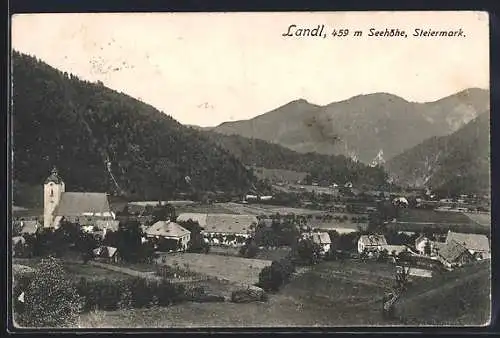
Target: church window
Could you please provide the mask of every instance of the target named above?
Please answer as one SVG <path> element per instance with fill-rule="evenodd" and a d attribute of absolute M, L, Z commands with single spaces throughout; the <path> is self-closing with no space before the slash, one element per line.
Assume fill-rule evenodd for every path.
<path fill-rule="evenodd" d="M 54 196 L 53 192 L 53 189 L 51 189 L 50 192 L 50 197 L 53 197 Z"/>

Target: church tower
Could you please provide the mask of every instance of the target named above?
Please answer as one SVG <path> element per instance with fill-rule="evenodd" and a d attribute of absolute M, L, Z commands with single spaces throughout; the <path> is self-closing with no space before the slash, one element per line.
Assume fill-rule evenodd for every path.
<path fill-rule="evenodd" d="M 54 218 L 53 213 L 60 201 L 62 194 L 65 190 L 65 185 L 58 173 L 56 168 L 54 167 L 51 172 L 51 173 L 44 183 L 44 227 L 53 227 Z"/>

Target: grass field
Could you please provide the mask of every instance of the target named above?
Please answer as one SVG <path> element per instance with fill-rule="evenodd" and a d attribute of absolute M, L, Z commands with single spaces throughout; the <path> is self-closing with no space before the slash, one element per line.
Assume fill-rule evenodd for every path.
<path fill-rule="evenodd" d="M 215 204 L 206 205 L 196 204 L 190 205 L 176 206 L 175 208 L 177 215 L 184 213 L 209 213 L 216 214 L 214 213 L 231 214 L 239 214 L 230 208 L 225 207 L 224 203 L 213 203 Z"/>
<path fill-rule="evenodd" d="M 396 219 L 401 222 L 424 223 L 442 223 L 465 224 L 476 224 L 471 219 L 462 213 L 456 212 L 438 211 L 430 210 L 408 209 L 401 209 L 400 216 Z"/>
<path fill-rule="evenodd" d="M 312 214 L 310 215 L 320 214 L 324 214 L 324 211 L 289 207 L 272 205 L 260 204 L 249 204 L 227 203 L 219 203 L 220 206 L 227 209 L 232 211 L 233 213 L 255 215 L 269 215 L 279 213 L 282 215 L 290 214 L 305 215 Z"/>
<path fill-rule="evenodd" d="M 465 215 L 471 219 L 474 222 L 480 225 L 487 227 L 491 227 L 491 214 L 473 213 L 466 213 L 463 215 Z"/>
<path fill-rule="evenodd" d="M 82 277 L 89 279 L 106 279 L 119 280 L 129 278 L 128 275 L 98 267 L 88 264 L 84 264 L 80 262 L 66 261 L 62 260 L 62 264 L 64 268 L 70 276 L 76 280 Z M 25 265 L 30 267 L 35 268 L 41 259 L 37 258 L 31 259 L 23 259 L 13 258 L 13 264 Z"/>
<path fill-rule="evenodd" d="M 219 255 L 186 253 L 180 254 L 170 254 L 163 256 L 167 259 L 165 265 L 176 266 L 212 277 L 228 280 L 235 283 L 248 284 L 253 284 L 258 282 L 258 276 L 263 267 L 271 264 L 271 261 Z"/>
<path fill-rule="evenodd" d="M 488 216 L 480 215 L 476 217 L 467 215 L 462 213 L 430 210 L 402 209 L 400 217 L 397 218 L 397 222 L 389 225 L 389 227 L 396 230 L 405 231 L 421 232 L 425 228 L 437 229 L 438 231 L 445 232 L 449 230 L 457 232 L 487 234 L 490 232 L 490 223 L 484 224 Z"/>
<path fill-rule="evenodd" d="M 453 326 L 457 325 L 474 326 L 486 325 L 490 319 L 491 301 L 490 295 L 491 285 L 491 277 L 490 261 L 483 261 L 470 266 L 464 267 L 421 282 L 409 290 L 396 305 L 397 312 L 403 322 L 409 325 L 446 325 Z"/>
<path fill-rule="evenodd" d="M 284 327 L 311 326 L 315 327 L 366 325 L 382 325 L 387 323 L 382 321 L 380 312 L 382 296 L 387 286 L 392 280 L 393 268 L 386 264 L 346 261 L 345 263 L 333 262 L 324 262 L 312 267 L 296 277 L 278 293 L 270 295 L 269 301 L 265 303 L 236 304 L 232 303 L 185 303 L 166 308 L 92 313 L 83 315 L 80 322 L 82 327 L 204 327 Z"/>
<path fill-rule="evenodd" d="M 90 313 L 81 316 L 80 325 L 84 327 L 174 327 L 178 328 L 241 327 L 296 327 L 301 326 L 314 327 L 412 325 L 457 325 L 485 324 L 489 316 L 488 296 L 490 288 L 488 262 L 484 262 L 464 269 L 443 274 L 431 279 L 417 279 L 397 304 L 398 320 L 388 321 L 381 316 L 381 298 L 393 281 L 393 267 L 385 263 L 346 261 L 344 262 L 324 262 L 310 268 L 297 276 L 278 293 L 270 295 L 269 301 L 265 303 L 236 304 L 232 303 L 194 303 L 190 302 L 164 308 Z"/>

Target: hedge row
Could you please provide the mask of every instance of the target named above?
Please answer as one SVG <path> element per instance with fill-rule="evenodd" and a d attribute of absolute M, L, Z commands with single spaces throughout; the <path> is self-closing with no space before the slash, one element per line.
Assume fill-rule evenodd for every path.
<path fill-rule="evenodd" d="M 83 311 L 88 311 L 97 309 L 102 310 L 115 310 L 125 308 L 139 308 L 153 306 L 166 306 L 186 300 L 192 297 L 183 285 L 169 283 L 168 281 L 151 281 L 138 277 L 118 281 L 106 279 L 94 280 L 83 278 L 76 282 L 75 286 L 79 295 L 84 298 Z M 23 291 L 27 289 L 31 280 L 31 276 L 22 276 L 17 279 L 13 289 L 14 301 L 16 312 L 22 311 L 22 304 L 16 299 Z"/>
<path fill-rule="evenodd" d="M 172 284 L 167 281 L 152 281 L 137 277 L 118 281 L 105 279 L 97 280 L 89 280 L 82 278 L 75 284 L 79 295 L 85 297 L 84 311 L 96 309 L 105 310 L 113 310 L 125 308 L 139 308 L 151 306 L 166 306 L 180 302 L 186 298 L 186 291 L 183 285 Z"/>

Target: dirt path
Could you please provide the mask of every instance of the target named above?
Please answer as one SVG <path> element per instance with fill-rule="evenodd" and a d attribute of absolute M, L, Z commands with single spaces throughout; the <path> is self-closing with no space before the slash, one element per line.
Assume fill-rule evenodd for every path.
<path fill-rule="evenodd" d="M 161 281 L 163 278 L 155 274 L 155 272 L 149 272 L 139 271 L 132 269 L 115 265 L 98 262 L 88 262 L 92 265 L 113 271 L 118 272 L 129 275 L 134 277 L 138 277 L 150 280 L 157 281 Z M 181 279 L 170 279 L 169 282 L 174 283 L 191 283 L 200 282 L 205 279 L 195 279 L 183 278 Z"/>

